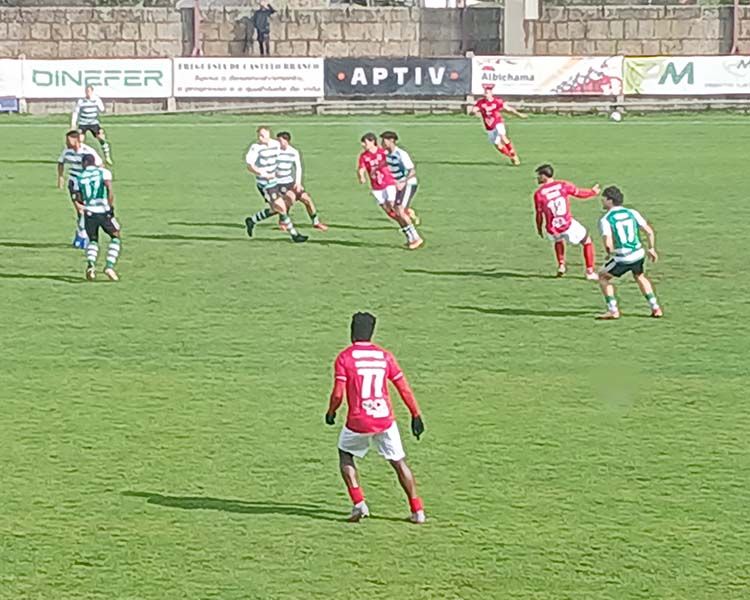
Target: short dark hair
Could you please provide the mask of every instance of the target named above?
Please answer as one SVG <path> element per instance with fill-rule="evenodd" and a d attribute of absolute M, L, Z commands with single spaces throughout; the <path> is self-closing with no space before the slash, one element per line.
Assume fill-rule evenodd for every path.
<path fill-rule="evenodd" d="M 548 164 L 544 164 L 537 167 L 536 170 L 537 175 L 543 176 L 551 178 L 554 176 L 554 169 L 552 165 Z"/>
<path fill-rule="evenodd" d="M 81 135 L 81 131 L 77 129 L 72 129 L 66 133 L 66 138 L 69 137 L 77 137 Z"/>
<path fill-rule="evenodd" d="M 602 193 L 604 197 L 610 200 L 614 205 L 619 206 L 623 205 L 624 199 L 624 195 L 620 189 L 616 186 L 609 186 L 604 189 Z"/>
<path fill-rule="evenodd" d="M 353 315 L 351 323 L 351 338 L 352 342 L 361 341 L 369 341 L 372 339 L 376 323 L 376 317 L 370 313 L 366 312 L 358 312 Z"/>
<path fill-rule="evenodd" d="M 289 142 L 291 141 L 291 135 L 289 132 L 283 131 L 278 133 L 277 134 L 276 138 L 281 138 Z"/>
<path fill-rule="evenodd" d="M 361 142 L 362 142 L 368 141 L 377 142 L 377 138 L 375 134 L 371 132 L 368 132 L 361 137 Z"/>
<path fill-rule="evenodd" d="M 398 141 L 398 136 L 396 132 L 388 130 L 381 133 L 381 138 L 389 140 Z"/>
<path fill-rule="evenodd" d="M 83 154 L 81 163 L 84 168 L 91 166 L 95 166 L 96 165 L 96 161 L 95 157 L 91 154 Z"/>

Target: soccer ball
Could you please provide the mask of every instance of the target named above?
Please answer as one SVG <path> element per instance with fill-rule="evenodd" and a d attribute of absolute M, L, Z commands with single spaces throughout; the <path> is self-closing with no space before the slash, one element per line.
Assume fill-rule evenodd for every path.
<path fill-rule="evenodd" d="M 617 110 L 615 110 L 610 113 L 609 117 L 611 121 L 616 122 L 621 122 L 623 117 L 622 113 Z"/>

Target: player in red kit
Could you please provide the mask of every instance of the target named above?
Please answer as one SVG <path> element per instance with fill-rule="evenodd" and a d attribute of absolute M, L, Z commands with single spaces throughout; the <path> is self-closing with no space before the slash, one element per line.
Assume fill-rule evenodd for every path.
<path fill-rule="evenodd" d="M 377 138 L 374 133 L 366 133 L 361 139 L 363 150 L 358 159 L 358 176 L 360 184 L 365 184 L 369 175 L 372 193 L 379 205 L 388 215 L 400 225 L 402 231 L 406 237 L 408 249 L 414 250 L 422 246 L 424 242 L 413 225 L 410 219 L 406 219 L 395 210 L 395 204 L 397 197 L 397 183 L 390 170 L 387 160 L 387 152 L 377 144 Z"/>
<path fill-rule="evenodd" d="M 577 245 L 582 245 L 586 271 L 586 279 L 597 280 L 598 276 L 594 269 L 595 256 L 593 243 L 585 227 L 572 217 L 569 197 L 583 199 L 592 198 L 600 193 L 599 185 L 594 185 L 592 189 L 579 188 L 569 182 L 554 179 L 554 168 L 546 163 L 536 169 L 537 179 L 540 186 L 536 191 L 534 197 L 537 233 L 544 238 L 542 227 L 545 226 L 549 238 L 554 241 L 555 251 L 558 264 L 557 276 L 562 277 L 567 271 L 565 261 L 565 242 Z"/>
<path fill-rule="evenodd" d="M 502 114 L 503 110 L 521 118 L 527 117 L 506 103 L 500 98 L 494 96 L 492 91 L 493 85 L 485 85 L 484 90 L 484 97 L 478 100 L 473 107 L 473 113 L 481 115 L 490 142 L 495 145 L 499 152 L 510 158 L 512 164 L 516 166 L 520 165 L 520 160 L 511 141 L 507 135 L 507 131 Z"/>
<path fill-rule="evenodd" d="M 420 409 L 409 385 L 396 360 L 391 353 L 371 342 L 376 322 L 375 316 L 368 313 L 355 313 L 351 323 L 351 335 L 352 345 L 345 349 L 337 356 L 334 367 L 335 380 L 325 421 L 329 425 L 334 425 L 336 412 L 341 405 L 346 394 L 348 409 L 346 423 L 341 432 L 338 443 L 340 470 L 354 506 L 349 521 L 356 522 L 370 514 L 360 485 L 354 457 L 362 458 L 367 454 L 371 441 L 375 442 L 378 452 L 392 465 L 407 496 L 411 510 L 410 521 L 419 524 L 424 523 L 426 519 L 422 501 L 417 493 L 415 479 L 405 460 L 405 455 L 389 395 L 387 381 L 392 382 L 411 413 L 411 430 L 418 440 L 424 432 L 424 425 L 420 415 Z"/>

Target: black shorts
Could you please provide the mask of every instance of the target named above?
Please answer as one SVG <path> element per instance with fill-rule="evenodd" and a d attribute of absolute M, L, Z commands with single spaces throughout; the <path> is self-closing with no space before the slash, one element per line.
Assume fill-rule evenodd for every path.
<path fill-rule="evenodd" d="M 418 184 L 411 184 L 407 183 L 402 190 L 397 189 L 395 204 L 403 207 L 408 208 L 416 194 L 418 189 Z"/>
<path fill-rule="evenodd" d="M 283 194 L 282 193 L 279 186 L 264 187 L 260 185 L 256 186 L 263 199 L 267 202 L 270 203 L 277 199 L 281 198 Z"/>
<path fill-rule="evenodd" d="M 614 259 L 610 259 L 605 264 L 603 270 L 614 277 L 619 277 L 631 271 L 636 276 L 643 274 L 644 270 L 644 259 L 631 263 L 616 262 Z"/>
<path fill-rule="evenodd" d="M 85 134 L 91 132 L 96 138 L 102 130 L 100 124 L 92 124 L 90 125 L 84 125 L 79 127 L 80 131 Z"/>
<path fill-rule="evenodd" d="M 111 211 L 106 213 L 92 213 L 84 210 L 84 223 L 85 229 L 90 240 L 95 242 L 98 241 L 98 235 L 99 229 L 104 230 L 110 237 L 114 237 L 119 234 L 120 228 L 119 224 Z"/>
<path fill-rule="evenodd" d="M 295 201 L 299 200 L 304 192 L 303 187 L 298 193 L 294 188 L 294 184 L 289 184 L 285 183 L 283 184 L 279 184 L 276 186 L 281 196 L 287 197 L 290 193 L 294 195 L 294 199 Z"/>
<path fill-rule="evenodd" d="M 75 188 L 75 183 L 72 179 L 68 179 L 67 188 L 69 192 L 71 200 L 75 201 L 79 201 L 80 197 L 79 192 Z"/>

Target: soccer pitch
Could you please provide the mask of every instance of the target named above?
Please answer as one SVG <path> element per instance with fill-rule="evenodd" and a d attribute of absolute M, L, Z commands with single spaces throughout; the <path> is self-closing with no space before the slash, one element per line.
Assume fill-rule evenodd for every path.
<path fill-rule="evenodd" d="M 124 229 L 119 283 L 84 281 L 85 256 L 72 248 L 73 216 L 66 192 L 55 190 L 55 163 L 63 144 L 67 119 L 1 118 L 0 178 L 4 198 L 0 234 L 1 323 L 0 444 L 0 600 L 343 599 L 723 599 L 748 597 L 750 468 L 747 361 L 749 350 L 747 259 L 749 120 L 731 116 L 629 118 L 617 125 L 600 118 L 538 117 L 508 123 L 523 165 L 514 169 L 488 144 L 479 120 L 466 117 L 258 117 L 226 115 L 104 119 L 113 150 L 117 215 Z M 348 320 L 356 310 L 371 310 L 380 318 L 375 340 L 395 352 L 422 406 L 427 432 L 418 443 L 408 433 L 408 413 L 394 397 L 407 452 L 430 520 L 421 528 L 404 522 L 409 510 L 391 470 L 373 451 L 359 466 L 373 517 L 357 526 L 342 522 L 351 506 L 337 469 L 337 428 L 324 426 L 334 356 L 348 343 Z M 584 280 L 580 248 L 568 248 L 569 275 L 556 280 L 553 247 L 536 236 L 533 221 L 534 166 L 552 161 L 559 176 L 583 186 L 616 184 L 655 227 L 662 261 L 648 268 L 667 317 L 654 321 L 630 276 L 618 283 L 622 320 L 603 324 L 592 317 L 605 309 L 598 286 Z M 267 221 L 248 240 L 242 220 L 263 206 L 242 159 L 257 124 L 291 131 L 306 165 L 306 182 L 330 231 L 312 231 L 301 206 L 292 215 L 311 241 L 297 246 Z M 426 245 L 415 253 L 402 250 L 403 237 L 354 178 L 360 135 L 394 128 L 416 162 L 420 185 L 416 201 Z M 593 232 L 602 207 L 597 199 L 573 204 L 573 214 Z"/>

